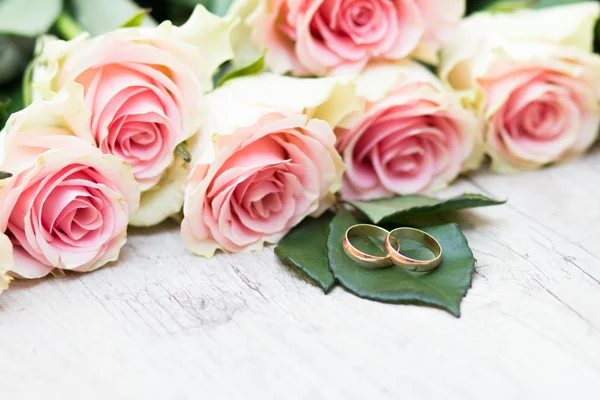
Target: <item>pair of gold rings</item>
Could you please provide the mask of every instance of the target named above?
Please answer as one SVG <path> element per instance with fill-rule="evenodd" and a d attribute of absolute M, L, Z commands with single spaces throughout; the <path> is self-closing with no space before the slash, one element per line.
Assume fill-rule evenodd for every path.
<path fill-rule="evenodd" d="M 442 248 L 438 241 L 426 232 L 412 228 L 398 228 L 390 232 L 378 226 L 367 224 L 359 224 L 351 227 L 347 230 L 343 240 L 343 247 L 346 255 L 360 265 L 369 269 L 381 269 L 390 267 L 394 265 L 413 272 L 430 272 L 439 266 L 442 261 Z M 401 253 L 401 248 L 399 240 L 403 238 L 416 241 L 422 244 L 434 253 L 434 258 L 430 260 L 418 260 L 410 258 Z M 387 256 L 376 256 L 365 253 L 355 247 L 350 241 L 350 237 L 370 237 L 379 239 L 384 241 L 384 246 Z"/>

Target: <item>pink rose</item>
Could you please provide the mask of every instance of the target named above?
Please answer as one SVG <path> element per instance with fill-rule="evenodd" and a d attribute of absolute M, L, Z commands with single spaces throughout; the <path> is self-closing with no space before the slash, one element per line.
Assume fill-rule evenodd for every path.
<path fill-rule="evenodd" d="M 515 170 L 532 169 L 554 162 L 566 161 L 585 152 L 596 141 L 600 124 L 600 109 L 597 89 L 600 83 L 600 60 L 597 60 L 595 67 L 586 71 L 586 67 L 581 64 L 578 68 L 573 58 L 565 58 L 564 63 L 547 61 L 522 63 L 500 62 L 491 67 L 487 74 L 478 79 L 483 96 L 482 111 L 487 128 L 485 137 L 487 150 L 493 160 L 493 169 L 499 172 L 511 172 Z"/>
<path fill-rule="evenodd" d="M 300 79 L 264 74 L 258 76 L 236 79 L 207 96 L 207 123 L 201 131 L 195 156 L 195 165 L 188 179 L 182 231 L 185 244 L 197 254 L 210 257 L 219 249 L 230 252 L 259 250 L 267 243 L 276 243 L 293 227 L 308 216 L 318 216 L 331 206 L 341 185 L 343 163 L 335 148 L 335 136 L 331 126 L 354 110 L 357 104 L 352 85 L 325 79 Z M 215 148 L 208 146 L 214 140 Z"/>
<path fill-rule="evenodd" d="M 152 225 L 179 211 L 182 207 L 186 165 L 175 155 L 175 149 L 197 132 L 201 124 L 199 117 L 203 94 L 212 89 L 211 76 L 218 66 L 232 55 L 229 43 L 229 25 L 199 7 L 186 25 L 176 28 L 168 21 L 155 28 L 122 29 L 90 39 L 84 36 L 69 42 L 46 38 L 41 45 L 42 49 L 35 72 L 35 85 L 40 92 L 55 92 L 68 83 L 77 82 L 84 87 L 86 107 L 92 112 L 91 132 L 97 146 L 106 154 L 116 155 L 130 165 L 143 193 L 141 209 L 132 218 L 133 225 Z"/>
<path fill-rule="evenodd" d="M 445 90 L 435 76 L 419 64 L 407 62 L 399 64 L 374 65 L 363 72 L 357 80 L 358 94 L 364 97 L 366 102 L 363 110 L 342 122 L 336 133 L 339 137 L 337 146 L 347 166 L 343 187 L 341 191 L 343 198 L 350 200 L 362 200 L 435 191 L 445 187 L 463 171 L 476 168 L 482 159 L 481 134 L 478 122 L 474 115 L 462 107 L 457 96 Z"/>
<path fill-rule="evenodd" d="M 600 11 L 599 3 L 582 3 L 578 5 L 565 6 L 534 11 L 523 11 L 508 15 L 479 14 L 465 20 L 455 41 L 443 50 L 443 62 L 440 69 L 442 79 L 471 98 L 485 126 L 484 138 L 486 150 L 492 159 L 492 170 L 503 173 L 539 168 L 547 164 L 565 161 L 581 155 L 596 141 L 600 124 L 600 56 L 592 54 L 593 30 Z M 489 33 L 483 37 L 478 34 L 483 30 Z"/>
<path fill-rule="evenodd" d="M 414 54 L 426 62 L 437 63 L 437 52 L 441 43 L 451 35 L 465 11 L 465 0 L 240 0 L 232 7 L 232 13 L 245 21 L 237 30 L 234 41 L 239 53 L 247 53 L 250 39 L 252 45 L 260 49 L 268 49 L 266 57 L 267 64 L 274 72 L 282 74 L 291 71 L 296 75 L 325 75 L 358 72 L 371 60 L 399 60 Z"/>
<path fill-rule="evenodd" d="M 0 181 L 0 232 L 9 236 L 13 243 L 15 264 L 11 271 L 25 278 L 38 278 L 46 275 L 56 268 L 83 272 L 94 270 L 116 259 L 125 242 L 129 215 L 138 207 L 140 192 L 129 167 L 113 155 L 105 155 L 89 142 L 89 115 L 85 110 L 81 93 L 63 91 L 51 101 L 37 101 L 24 110 L 11 116 L 0 137 L 0 170 L 12 172 L 13 176 Z"/>

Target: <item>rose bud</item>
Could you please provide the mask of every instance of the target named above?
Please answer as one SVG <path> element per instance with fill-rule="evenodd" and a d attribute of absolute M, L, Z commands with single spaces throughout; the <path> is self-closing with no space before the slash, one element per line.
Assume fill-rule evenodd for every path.
<path fill-rule="evenodd" d="M 233 252 L 260 250 L 267 243 L 277 243 L 289 230 L 308 216 L 318 217 L 333 204 L 341 183 L 343 163 L 335 148 L 335 136 L 331 127 L 358 107 L 353 84 L 340 83 L 331 79 L 301 79 L 264 74 L 231 81 L 207 96 L 207 123 L 203 126 L 194 155 L 195 165 L 188 179 L 182 229 L 183 237 L 187 247 L 199 255 L 210 257 L 218 250 Z M 208 145 L 214 140 L 214 148 Z"/>
<path fill-rule="evenodd" d="M 69 86 L 50 101 L 38 100 L 25 109 L 12 115 L 0 135 L 0 170 L 10 172 L 13 176 L 0 181 L 0 232 L 8 236 L 13 244 L 14 266 L 12 272 L 24 278 L 40 278 L 56 269 L 84 272 L 94 270 L 118 258 L 119 252 L 126 241 L 126 231 L 130 214 L 136 210 L 139 204 L 140 191 L 129 166 L 115 156 L 105 155 L 92 144 L 93 139 L 89 131 L 90 117 L 83 102 L 83 95 L 79 86 Z"/>
<path fill-rule="evenodd" d="M 319 76 L 358 72 L 371 60 L 399 60 L 413 55 L 425 62 L 436 64 L 438 51 L 441 43 L 452 35 L 465 11 L 465 0 L 404 0 L 400 1 L 380 0 L 238 0 L 229 11 L 243 21 L 234 32 L 233 42 L 236 49 L 236 59 L 242 64 L 247 62 L 263 49 L 267 49 L 266 62 L 271 70 L 281 75 L 291 71 L 296 76 L 315 75 Z"/>
<path fill-rule="evenodd" d="M 131 28 L 121 29 L 93 38 L 84 35 L 67 42 L 48 37 L 43 38 L 39 44 L 41 49 L 34 72 L 34 86 L 38 94 L 48 98 L 66 84 L 76 82 L 84 87 L 86 106 L 92 115 L 90 128 L 96 145 L 105 153 L 115 155 L 130 164 L 142 191 L 141 207 L 131 218 L 131 225 L 148 226 L 156 224 L 181 210 L 188 169 L 184 160 L 175 153 L 176 148 L 197 132 L 202 122 L 199 117 L 203 94 L 212 89 L 212 75 L 223 62 L 232 57 L 229 35 L 231 24 L 211 14 L 203 6 L 198 6 L 188 22 L 180 27 L 174 27 L 169 20 L 154 28 Z"/>
<path fill-rule="evenodd" d="M 564 6 L 539 10 L 526 10 L 509 14 L 477 14 L 465 20 L 456 38 L 442 52 L 441 78 L 471 100 L 485 126 L 484 138 L 486 150 L 492 159 L 492 170 L 503 173 L 534 169 L 575 158 L 587 150 L 596 140 L 600 123 L 600 56 L 592 54 L 594 27 L 600 11 L 599 3 L 582 3 L 577 5 Z"/>
<path fill-rule="evenodd" d="M 477 119 L 471 112 L 463 108 L 458 97 L 444 88 L 439 80 L 423 66 L 413 62 L 405 62 L 397 64 L 380 64 L 369 67 L 356 80 L 358 94 L 366 100 L 362 111 L 345 119 L 335 131 L 338 138 L 337 148 L 342 155 L 347 168 L 341 193 L 343 198 L 349 200 L 364 200 L 401 195 L 430 192 L 444 188 L 462 172 L 479 167 L 482 158 L 481 131 Z"/>

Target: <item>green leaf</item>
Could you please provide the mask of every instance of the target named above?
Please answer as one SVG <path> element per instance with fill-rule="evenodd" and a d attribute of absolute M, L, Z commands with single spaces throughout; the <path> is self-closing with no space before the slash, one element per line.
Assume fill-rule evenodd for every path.
<path fill-rule="evenodd" d="M 226 71 L 222 74 L 222 78 L 219 79 L 217 86 L 220 86 L 232 79 L 238 78 L 246 76 L 253 75 L 260 73 L 264 69 L 265 65 L 265 59 L 266 51 L 261 55 L 262 56 L 248 65 L 236 70 L 230 71 Z M 231 62 L 226 68 L 233 68 Z"/>
<path fill-rule="evenodd" d="M 12 81 L 20 75 L 30 59 L 33 53 L 33 48 L 35 43 L 34 39 L 25 37 L 6 35 L 0 35 L 0 85 L 6 84 Z"/>
<path fill-rule="evenodd" d="M 561 5 L 565 5 L 569 4 L 585 2 L 591 0 L 537 0 L 535 6 L 535 8 L 543 8 Z"/>
<path fill-rule="evenodd" d="M 21 86 L 19 81 L 14 81 L 12 84 L 0 87 L 0 129 L 2 129 L 11 114 L 20 110 L 24 107 L 22 96 Z"/>
<path fill-rule="evenodd" d="M 123 28 L 128 28 L 139 27 L 143 24 L 145 17 L 149 14 L 151 10 L 147 9 L 142 9 L 136 14 L 123 24 L 120 26 Z"/>
<path fill-rule="evenodd" d="M 184 143 L 180 143 L 176 148 L 176 154 L 181 158 L 187 163 L 189 163 L 192 161 L 192 157 L 188 150 L 187 151 L 186 144 Z"/>
<path fill-rule="evenodd" d="M 212 0 L 211 3 L 209 10 L 215 14 L 219 16 L 222 16 L 226 15 L 233 2 L 233 0 Z"/>
<path fill-rule="evenodd" d="M 9 116 L 9 108 L 11 103 L 11 99 L 9 97 L 5 96 L 0 96 L 0 130 L 3 128 Z"/>
<path fill-rule="evenodd" d="M 66 40 L 70 40 L 76 37 L 85 32 L 83 28 L 67 13 L 61 13 L 57 19 L 55 23 L 54 28 L 58 33 L 62 39 Z"/>
<path fill-rule="evenodd" d="M 345 254 L 342 247 L 342 239 L 347 229 L 360 221 L 343 207 L 331 222 L 327 245 L 329 265 L 337 281 L 353 294 L 366 299 L 389 303 L 427 305 L 446 310 L 456 317 L 460 317 L 460 304 L 471 285 L 475 261 L 466 239 L 455 224 L 442 225 L 423 229 L 437 239 L 443 248 L 443 262 L 437 269 L 427 274 L 418 274 L 409 272 L 397 267 L 378 270 L 368 270 L 358 265 Z M 429 250 L 411 241 L 401 240 L 402 253 L 416 259 L 429 259 Z"/>
<path fill-rule="evenodd" d="M 0 33 L 7 33 L 22 36 L 33 37 L 44 33 L 48 31 L 62 10 L 63 6 L 62 0 L 0 0 Z"/>
<path fill-rule="evenodd" d="M 0 180 L 1 180 L 12 177 L 12 174 L 7 172 L 1 171 L 0 172 Z"/>
<path fill-rule="evenodd" d="M 68 0 L 69 9 L 74 17 L 82 27 L 92 35 L 98 35 L 118 28 L 131 19 L 131 16 L 139 13 L 144 10 L 136 4 L 133 0 Z M 157 24 L 152 18 L 148 17 L 143 20 L 143 26 L 152 26 Z"/>
<path fill-rule="evenodd" d="M 346 202 L 358 210 L 375 223 L 381 225 L 393 224 L 405 221 L 409 218 L 418 217 L 470 208 L 500 205 L 506 202 L 497 200 L 478 194 L 465 194 L 448 200 L 443 200 L 430 197 L 417 195 L 403 196 L 391 198 L 368 201 L 360 201 Z"/>
<path fill-rule="evenodd" d="M 536 6 L 537 0 L 524 0 L 522 1 L 498 1 L 486 7 L 483 11 L 487 11 L 495 13 L 498 12 L 513 12 L 520 9 L 527 8 L 531 8 Z"/>
<path fill-rule="evenodd" d="M 333 217 L 332 213 L 327 213 L 319 218 L 307 218 L 295 228 L 282 240 L 279 243 L 275 250 L 276 254 L 284 264 L 297 269 L 303 272 L 319 284 L 326 294 L 335 286 L 335 279 L 328 266 L 327 253 L 327 241 L 329 225 Z"/>

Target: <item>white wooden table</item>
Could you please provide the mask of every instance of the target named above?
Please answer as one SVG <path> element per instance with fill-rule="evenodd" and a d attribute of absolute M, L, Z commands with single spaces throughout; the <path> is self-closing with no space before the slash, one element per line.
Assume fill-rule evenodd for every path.
<path fill-rule="evenodd" d="M 329 296 L 291 270 L 278 263 L 271 249 L 256 254 L 220 255 L 212 260 L 197 258 L 185 251 L 174 223 L 151 231 L 134 231 L 118 265 L 89 274 L 31 282 L 19 281 L 0 297 L 0 396 L 1 400 L 46 399 L 416 399 L 597 399 L 600 393 L 600 147 L 578 162 L 511 177 L 480 173 L 459 182 L 441 196 L 477 191 L 500 198 L 510 196 L 509 205 L 463 213 L 462 223 L 478 261 L 473 287 L 464 301 L 460 320 L 438 310 L 413 306 L 386 305 L 359 299 L 338 288 Z"/>

